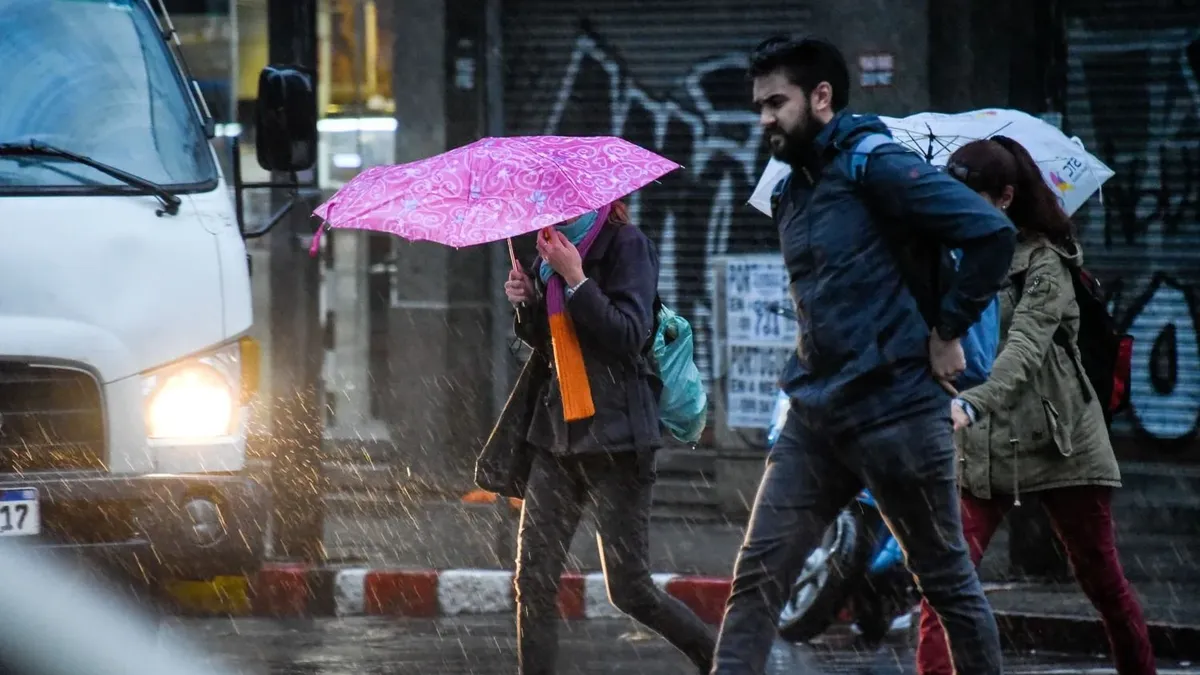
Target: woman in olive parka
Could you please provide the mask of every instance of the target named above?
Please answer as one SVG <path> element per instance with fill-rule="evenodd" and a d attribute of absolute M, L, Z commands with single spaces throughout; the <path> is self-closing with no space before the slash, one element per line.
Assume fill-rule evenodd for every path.
<path fill-rule="evenodd" d="M 962 392 L 950 405 L 957 443 L 964 533 L 976 566 L 1005 514 L 1024 493 L 1037 492 L 1066 551 L 1075 577 L 1102 617 L 1118 674 L 1127 675 L 1155 673 L 1155 663 L 1142 611 L 1118 559 L 1111 508 L 1112 489 L 1120 486 L 1120 475 L 1099 401 L 1085 377 L 1079 377 L 1080 357 L 1076 344 L 1081 320 L 1070 269 L 1082 264 L 1082 253 L 1069 219 L 1029 153 L 1015 140 L 999 136 L 967 144 L 952 154 L 946 169 L 1010 216 L 1018 230 L 1018 241 L 1009 272 L 1010 283 L 1000 291 L 1000 342 L 991 373 L 985 382 Z M 953 670 L 941 624 L 927 603 L 922 603 L 917 661 L 920 675 L 951 675 Z M 1055 340 L 1055 332 L 1064 331 L 1068 340 Z"/>

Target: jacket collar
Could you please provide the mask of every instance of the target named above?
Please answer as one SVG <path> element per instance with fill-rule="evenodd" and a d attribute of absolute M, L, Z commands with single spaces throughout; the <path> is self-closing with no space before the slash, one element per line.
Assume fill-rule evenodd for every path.
<path fill-rule="evenodd" d="M 846 112 L 844 110 L 835 114 L 831 119 L 821 130 L 814 139 L 813 144 L 814 156 L 824 159 L 833 151 L 836 151 L 838 146 L 836 139 L 839 134 L 840 128 Z"/>
<path fill-rule="evenodd" d="M 616 227 L 610 223 L 606 223 L 601 226 L 602 230 L 597 234 L 585 258 L 585 262 L 593 262 L 602 259 L 606 253 L 611 243 L 616 231 Z"/>

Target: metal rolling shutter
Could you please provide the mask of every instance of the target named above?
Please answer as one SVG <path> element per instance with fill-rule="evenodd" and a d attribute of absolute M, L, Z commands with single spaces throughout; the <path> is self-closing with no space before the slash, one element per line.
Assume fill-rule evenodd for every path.
<path fill-rule="evenodd" d="M 777 235 L 770 220 L 744 206 L 767 159 L 760 141 L 757 115 L 749 110 L 749 85 L 745 79 L 746 53 L 771 34 L 803 32 L 809 23 L 808 7 L 794 0 L 754 0 L 738 3 L 721 0 L 677 1 L 651 4 L 629 0 L 509 0 L 503 8 L 503 42 L 505 69 L 505 125 L 507 134 L 619 135 L 670 158 L 686 167 L 629 200 L 635 222 L 657 243 L 661 257 L 660 289 L 664 302 L 684 314 L 695 327 L 698 365 L 707 378 L 711 375 L 711 259 L 722 254 L 777 250 Z"/>
<path fill-rule="evenodd" d="M 1104 187 L 1102 205 L 1096 199 L 1076 217 L 1085 249 L 1085 263 L 1098 274 L 1114 295 L 1115 314 L 1136 338 L 1133 367 L 1132 412 L 1114 426 L 1114 440 L 1124 456 L 1200 458 L 1197 425 L 1200 418 L 1200 351 L 1197 334 L 1200 293 L 1200 25 L 1186 3 L 1129 1 L 1079 4 L 1067 22 L 1067 98 L 1065 122 L 1069 133 L 1076 135 L 1117 173 Z"/>

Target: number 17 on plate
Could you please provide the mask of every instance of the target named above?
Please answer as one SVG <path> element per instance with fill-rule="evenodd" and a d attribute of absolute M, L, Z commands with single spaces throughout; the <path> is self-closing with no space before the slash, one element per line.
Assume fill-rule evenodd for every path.
<path fill-rule="evenodd" d="M 0 489 L 0 537 L 36 535 L 40 533 L 40 516 L 38 492 L 35 488 L 13 488 L 9 489 Z"/>

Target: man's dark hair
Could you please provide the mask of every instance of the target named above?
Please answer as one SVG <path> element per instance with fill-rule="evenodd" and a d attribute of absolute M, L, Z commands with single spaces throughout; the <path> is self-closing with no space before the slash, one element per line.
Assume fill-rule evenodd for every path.
<path fill-rule="evenodd" d="M 748 74 L 751 78 L 761 77 L 780 70 L 784 72 L 791 83 L 799 87 L 808 95 L 822 82 L 828 82 L 832 89 L 832 107 L 835 112 L 840 111 L 849 104 L 849 74 L 845 59 L 837 47 L 826 41 L 810 37 L 797 40 L 786 36 L 776 36 L 763 41 L 751 53 Z"/>

